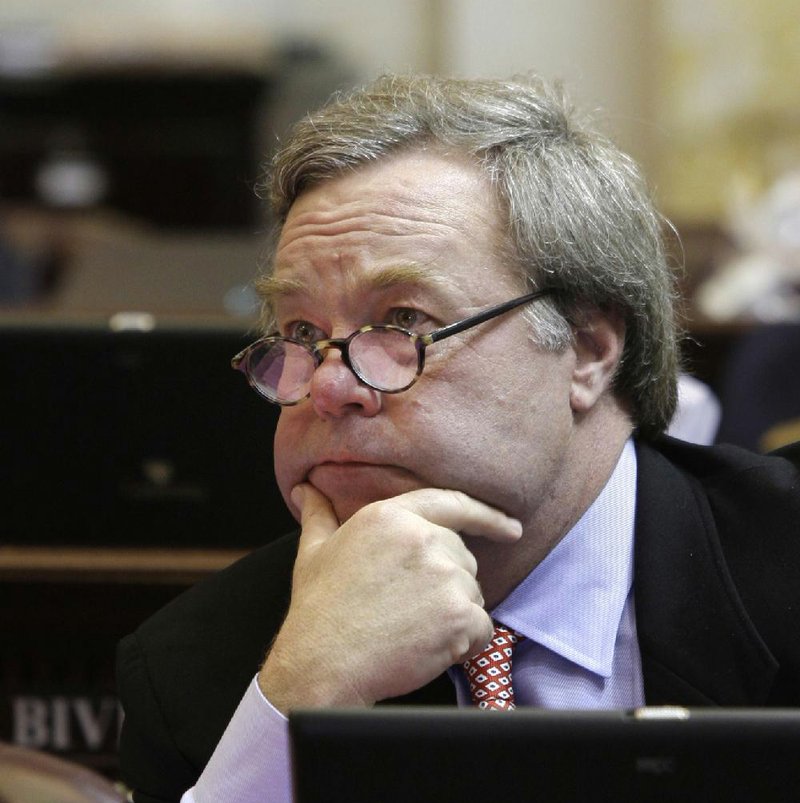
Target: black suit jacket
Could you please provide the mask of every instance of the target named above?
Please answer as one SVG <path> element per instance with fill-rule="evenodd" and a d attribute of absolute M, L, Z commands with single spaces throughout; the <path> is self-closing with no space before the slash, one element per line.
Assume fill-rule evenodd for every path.
<path fill-rule="evenodd" d="M 800 443 L 783 450 L 782 457 L 764 457 L 731 447 L 696 447 L 666 438 L 655 445 L 637 444 L 638 468 L 634 583 L 637 626 L 647 703 L 698 706 L 798 706 L 800 700 Z M 175 800 L 197 780 L 280 625 L 289 601 L 291 571 L 298 543 L 296 533 L 269 544 L 183 594 L 120 643 L 118 659 L 118 687 L 126 713 L 121 742 L 122 773 L 141 803 Z M 455 704 L 452 684 L 445 674 L 417 692 L 389 703 Z"/>

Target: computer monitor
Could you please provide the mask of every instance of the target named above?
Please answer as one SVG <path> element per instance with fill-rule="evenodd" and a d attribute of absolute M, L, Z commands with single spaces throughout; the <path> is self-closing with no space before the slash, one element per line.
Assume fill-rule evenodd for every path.
<path fill-rule="evenodd" d="M 370 710 L 339 709 L 296 711 L 290 717 L 295 803 L 441 803 L 447 801 L 582 803 L 787 803 L 798 800 L 800 785 L 800 710 L 642 709 L 635 711 L 556 711 L 522 708 L 506 713 L 486 712 L 475 709 L 378 707 Z"/>
<path fill-rule="evenodd" d="M 0 465 L 4 479 L 0 542 L 26 545 L 215 546 L 235 548 L 260 545 L 296 527 L 274 481 L 272 441 L 279 411 L 252 391 L 242 375 L 230 369 L 230 360 L 254 334 L 233 326 L 157 325 L 150 331 L 114 331 L 103 323 L 30 322 L 0 325 L 0 375 L 2 379 Z"/>

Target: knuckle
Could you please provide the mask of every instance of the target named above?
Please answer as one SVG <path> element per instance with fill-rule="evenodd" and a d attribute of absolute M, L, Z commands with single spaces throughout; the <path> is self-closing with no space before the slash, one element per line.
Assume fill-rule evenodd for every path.
<path fill-rule="evenodd" d="M 466 570 L 472 578 L 477 578 L 478 566 L 477 560 L 471 552 L 465 548 L 464 553 L 465 551 Z"/>
<path fill-rule="evenodd" d="M 362 508 L 355 515 L 367 520 L 373 524 L 379 524 L 390 521 L 396 514 L 392 500 L 379 500 L 369 503 Z"/>
<path fill-rule="evenodd" d="M 452 665 L 466 660 L 470 651 L 471 642 L 467 635 L 465 634 L 455 638 L 451 644 L 450 656 Z"/>
<path fill-rule="evenodd" d="M 482 608 L 475 603 L 462 598 L 459 603 L 448 610 L 446 616 L 447 627 L 449 634 L 448 645 L 453 663 L 463 660 L 484 647 L 491 637 L 493 631 L 490 618 Z"/>
<path fill-rule="evenodd" d="M 462 513 L 467 513 L 472 507 L 473 500 L 463 492 L 455 489 L 449 489 L 447 492 L 453 505 Z"/>
<path fill-rule="evenodd" d="M 441 506 L 441 490 L 425 488 L 413 491 L 413 500 L 412 505 L 416 514 L 425 519 L 429 519 L 435 516 L 437 505 Z"/>
<path fill-rule="evenodd" d="M 414 544 L 413 539 L 418 536 L 419 527 L 409 526 L 409 512 L 392 499 L 373 502 L 367 505 L 355 514 L 359 519 L 364 529 L 379 536 L 383 539 L 395 537 L 401 537 Z"/>
<path fill-rule="evenodd" d="M 443 505 L 453 509 L 459 515 L 467 514 L 472 509 L 473 501 L 468 495 L 461 491 L 455 489 L 439 488 L 421 488 L 411 492 L 413 499 L 413 507 L 419 515 L 425 518 L 435 518 L 441 510 Z"/>

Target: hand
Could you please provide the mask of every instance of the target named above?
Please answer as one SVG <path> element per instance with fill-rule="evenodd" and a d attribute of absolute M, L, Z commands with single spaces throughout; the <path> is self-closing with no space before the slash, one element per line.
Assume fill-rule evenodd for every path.
<path fill-rule="evenodd" d="M 259 686 L 273 705 L 284 712 L 296 707 L 336 705 L 370 705 L 378 700 L 408 693 L 437 677 L 445 668 L 480 651 L 494 632 L 476 578 L 477 564 L 458 533 L 512 543 L 520 537 L 522 526 L 499 511 L 460 492 L 440 489 L 421 489 L 367 505 L 340 526 L 328 499 L 308 483 L 294 489 L 291 500 L 302 510 L 302 531 L 293 578 L 292 598 L 288 614 L 259 674 Z"/>

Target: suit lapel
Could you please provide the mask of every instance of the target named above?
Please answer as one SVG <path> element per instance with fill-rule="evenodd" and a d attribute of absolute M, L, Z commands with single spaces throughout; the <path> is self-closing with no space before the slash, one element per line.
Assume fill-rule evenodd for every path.
<path fill-rule="evenodd" d="M 778 665 L 760 638 L 741 603 L 726 567 L 708 498 L 700 482 L 648 446 L 639 443 L 635 555 L 635 606 L 647 704 L 720 705 L 726 706 L 759 705 L 766 702 Z M 725 526 L 736 527 L 736 522 L 725 522 Z"/>

